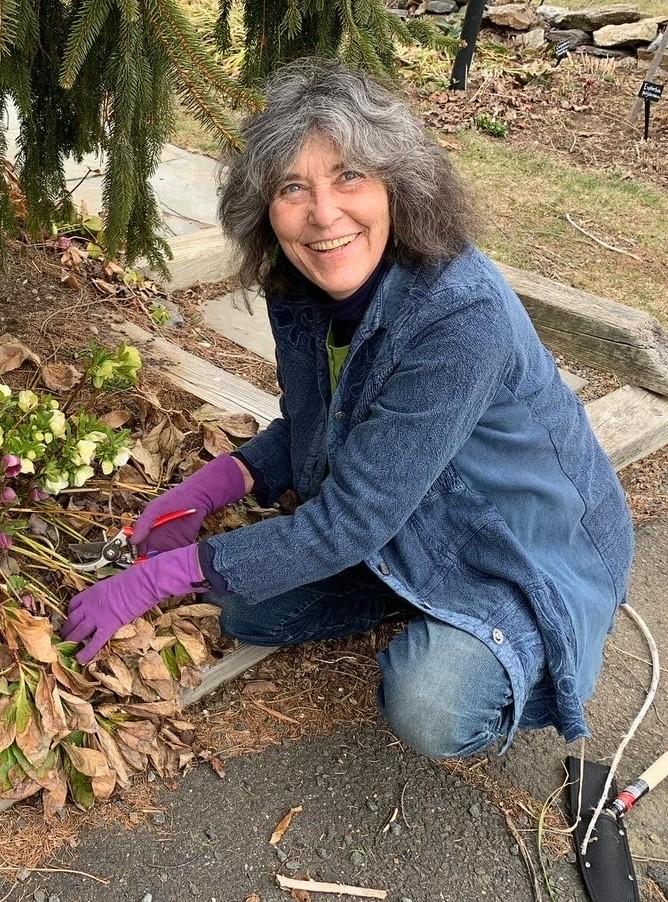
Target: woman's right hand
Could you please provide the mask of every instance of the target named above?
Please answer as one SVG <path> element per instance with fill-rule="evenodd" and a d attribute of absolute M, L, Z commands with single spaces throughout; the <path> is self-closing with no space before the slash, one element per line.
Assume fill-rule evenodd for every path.
<path fill-rule="evenodd" d="M 223 507 L 241 500 L 252 485 L 252 478 L 243 463 L 230 455 L 224 454 L 209 462 L 181 483 L 170 489 L 149 503 L 135 523 L 131 541 L 141 555 L 150 552 L 163 552 L 195 542 L 206 516 Z M 153 525 L 158 518 L 175 511 L 194 509 L 194 513 L 153 529 Z"/>

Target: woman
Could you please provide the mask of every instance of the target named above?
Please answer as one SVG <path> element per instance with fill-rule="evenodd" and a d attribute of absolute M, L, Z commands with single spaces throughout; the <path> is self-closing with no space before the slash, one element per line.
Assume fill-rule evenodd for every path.
<path fill-rule="evenodd" d="M 276 348 L 282 415 L 232 455 L 223 455 L 149 505 L 137 522 L 135 539 L 141 551 L 161 551 L 147 563 L 103 581 L 74 598 L 63 635 L 86 643 L 79 660 L 87 661 L 126 623 L 166 597 L 211 588 L 221 605 L 224 632 L 257 644 L 289 644 L 365 631 L 402 609 L 413 617 L 380 657 L 379 707 L 395 733 L 415 749 L 431 757 L 466 756 L 500 741 L 505 749 L 519 727 L 555 726 L 569 742 L 587 734 L 582 704 L 593 690 L 606 635 L 627 588 L 633 541 L 628 511 L 616 475 L 592 434 L 582 404 L 561 381 L 552 357 L 540 342 L 521 303 L 494 266 L 470 242 L 472 215 L 467 196 L 444 154 L 398 98 L 367 76 L 351 73 L 335 63 L 299 62 L 280 71 L 269 86 L 267 108 L 245 123 L 245 151 L 229 161 L 219 205 L 223 228 L 241 249 L 240 278 L 265 289 Z M 196 542 L 203 516 L 254 491 L 262 505 L 272 504 L 291 486 L 301 501 L 294 513 Z M 153 531 L 150 526 L 160 514 L 183 507 L 198 509 L 192 517 Z"/>

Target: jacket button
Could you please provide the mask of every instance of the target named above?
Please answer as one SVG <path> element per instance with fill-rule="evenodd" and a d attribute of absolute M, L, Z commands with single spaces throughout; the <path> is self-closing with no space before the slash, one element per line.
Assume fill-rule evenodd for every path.
<path fill-rule="evenodd" d="M 494 628 L 492 635 L 493 641 L 497 644 L 502 644 L 505 638 L 503 633 L 499 628 Z"/>
<path fill-rule="evenodd" d="M 390 574 L 390 569 L 388 565 L 383 561 L 381 561 L 378 568 L 381 574 L 386 576 Z"/>
<path fill-rule="evenodd" d="M 336 410 L 335 417 L 337 420 L 341 420 L 345 419 L 346 413 L 345 415 L 345 411 L 341 410 L 337 411 Z"/>

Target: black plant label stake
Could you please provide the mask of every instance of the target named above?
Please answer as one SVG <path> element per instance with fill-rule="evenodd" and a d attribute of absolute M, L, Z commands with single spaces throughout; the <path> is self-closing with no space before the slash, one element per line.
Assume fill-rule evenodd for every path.
<path fill-rule="evenodd" d="M 655 82 L 647 81 L 643 81 L 637 96 L 644 100 L 644 140 L 647 141 L 649 137 L 649 131 L 651 104 L 659 101 L 663 92 L 663 85 Z"/>

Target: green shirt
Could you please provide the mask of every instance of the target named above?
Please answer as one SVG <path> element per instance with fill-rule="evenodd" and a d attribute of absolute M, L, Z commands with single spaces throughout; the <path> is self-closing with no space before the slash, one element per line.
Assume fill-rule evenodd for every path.
<path fill-rule="evenodd" d="M 331 391 L 334 392 L 339 380 L 340 374 L 349 352 L 349 345 L 341 346 L 336 346 L 332 334 L 332 323 L 330 322 L 327 338 L 327 350 L 329 367 Z"/>

